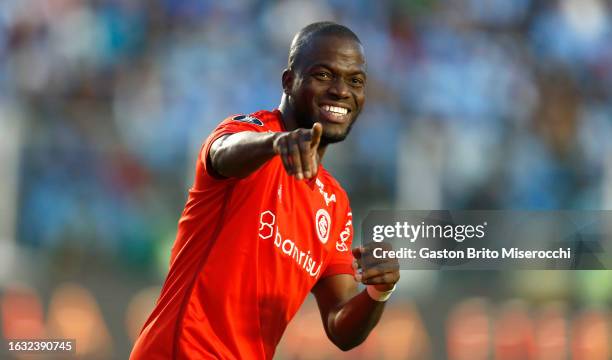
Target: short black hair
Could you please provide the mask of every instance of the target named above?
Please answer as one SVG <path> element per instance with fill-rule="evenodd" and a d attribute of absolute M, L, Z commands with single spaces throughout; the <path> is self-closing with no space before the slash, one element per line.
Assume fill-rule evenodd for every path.
<path fill-rule="evenodd" d="M 355 33 L 347 27 L 330 21 L 323 21 L 321 22 L 316 22 L 308 25 L 301 29 L 294 37 L 290 47 L 288 59 L 288 68 L 294 68 L 304 49 L 310 44 L 311 40 L 319 36 L 332 36 L 345 37 L 355 41 L 361 45 L 361 42 Z"/>

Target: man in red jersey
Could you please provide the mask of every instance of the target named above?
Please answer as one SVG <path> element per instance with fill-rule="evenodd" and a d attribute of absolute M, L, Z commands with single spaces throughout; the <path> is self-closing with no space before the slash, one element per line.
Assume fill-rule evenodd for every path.
<path fill-rule="evenodd" d="M 156 306 L 143 328 L 131 355 L 131 359 L 270 359 L 288 323 L 295 314 L 309 292 L 314 293 L 321 313 L 324 328 L 330 340 L 342 350 L 348 350 L 362 343 L 380 318 L 386 301 L 399 278 L 398 262 L 382 261 L 355 274 L 354 258 L 360 259 L 365 250 L 361 248 L 351 249 L 353 234 L 352 217 L 346 193 L 320 163 L 328 145 L 345 139 L 360 112 L 365 101 L 366 63 L 360 41 L 350 29 L 334 23 L 322 22 L 308 25 L 296 35 L 290 49 L 288 67 L 282 74 L 283 96 L 278 110 L 229 117 L 216 128 L 203 145 L 196 167 L 195 181 L 179 223 L 177 236 L 172 252 L 169 272 Z M 365 284 L 367 288 L 359 293 L 358 282 Z"/>

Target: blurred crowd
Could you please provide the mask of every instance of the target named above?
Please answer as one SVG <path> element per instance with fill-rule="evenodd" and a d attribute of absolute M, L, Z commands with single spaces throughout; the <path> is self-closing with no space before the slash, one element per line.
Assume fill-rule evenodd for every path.
<path fill-rule="evenodd" d="M 333 20 L 351 27 L 362 40 L 368 61 L 368 95 L 365 110 L 347 140 L 328 153 L 325 164 L 348 191 L 357 220 L 363 218 L 369 209 L 612 209 L 612 72 L 612 3 L 604 0 L 388 0 L 384 1 L 296 0 L 2 0 L 0 8 L 0 198 L 0 285 L 18 278 L 36 288 L 68 279 L 83 282 L 83 273 L 113 267 L 116 275 L 140 285 L 158 283 L 164 276 L 177 222 L 192 181 L 198 148 L 215 125 L 228 115 L 276 108 L 281 96 L 280 80 L 292 34 L 311 21 Z M 404 279 L 415 287 L 405 291 L 403 300 L 419 293 L 422 299 L 440 294 L 446 283 L 456 280 L 489 297 L 514 290 L 533 295 L 537 285 L 516 285 L 522 277 L 476 279 L 472 276 L 429 274 L 424 277 L 407 274 Z M 560 298 L 607 304 L 612 294 L 607 276 L 589 274 L 564 282 L 556 275 L 533 276 L 556 288 L 535 298 Z M 491 293 L 478 290 L 479 286 L 496 284 Z M 458 303 L 463 290 L 458 289 L 450 302 Z M 34 264 L 39 271 L 14 272 Z M 430 336 L 445 335 L 445 330 L 433 330 Z M 44 287 L 43 298 L 55 289 Z M 100 288 L 99 282 L 85 285 Z"/>

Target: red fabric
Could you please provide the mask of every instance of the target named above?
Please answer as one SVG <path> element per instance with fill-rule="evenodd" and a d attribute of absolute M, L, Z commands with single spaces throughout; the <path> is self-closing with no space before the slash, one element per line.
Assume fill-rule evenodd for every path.
<path fill-rule="evenodd" d="M 209 176 L 205 164 L 198 159 L 195 182 L 179 222 L 177 238 L 172 250 L 169 272 L 156 307 L 145 324 L 132 352 L 131 359 L 193 359 L 197 358 L 242 359 L 270 359 L 287 325 L 317 281 L 333 274 L 353 274 L 351 248 L 353 232 L 348 197 L 334 178 L 321 166 L 316 180 L 300 181 L 287 175 L 278 156 L 244 179 L 217 179 Z M 222 135 L 241 131 L 272 132 L 283 131 L 280 111 L 261 111 L 250 115 L 262 122 L 246 122 L 228 118 L 221 123 L 205 142 L 202 151 L 208 152 L 211 144 Z"/>

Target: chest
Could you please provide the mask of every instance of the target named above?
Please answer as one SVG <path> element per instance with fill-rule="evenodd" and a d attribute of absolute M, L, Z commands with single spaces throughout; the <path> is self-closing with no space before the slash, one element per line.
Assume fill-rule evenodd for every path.
<path fill-rule="evenodd" d="M 256 185 L 261 191 L 261 203 L 259 207 L 258 224 L 259 256 L 263 261 L 290 269 L 313 280 L 317 279 L 328 260 L 336 250 L 336 243 L 344 224 L 341 210 L 340 197 L 333 185 L 323 179 L 319 178 L 308 181 L 299 181 L 285 173 L 281 164 L 277 169 L 268 169 L 268 176 L 260 178 L 261 182 Z"/>

